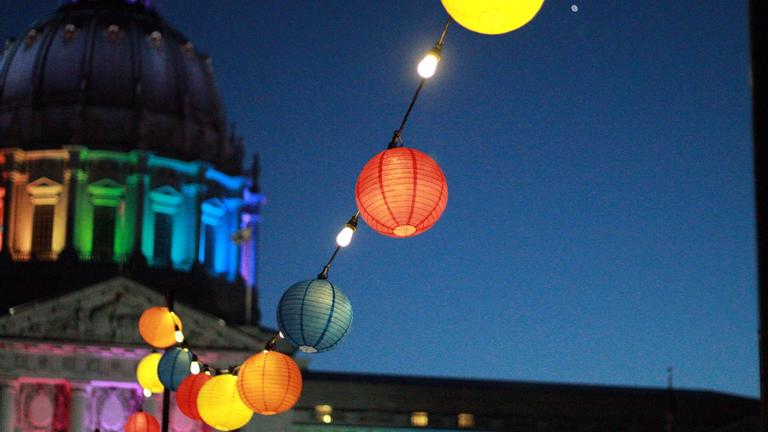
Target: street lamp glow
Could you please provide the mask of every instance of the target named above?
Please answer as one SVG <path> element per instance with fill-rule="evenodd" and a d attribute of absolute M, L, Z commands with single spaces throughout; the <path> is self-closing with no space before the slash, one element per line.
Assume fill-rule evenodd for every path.
<path fill-rule="evenodd" d="M 417 71 L 420 76 L 425 79 L 429 79 L 435 74 L 438 64 L 440 61 L 440 55 L 434 50 L 430 50 L 420 62 L 417 67 Z"/>
<path fill-rule="evenodd" d="M 345 226 L 339 233 L 336 238 L 336 242 L 338 246 L 342 247 L 346 247 L 350 244 L 354 234 L 354 229 L 349 226 Z"/>

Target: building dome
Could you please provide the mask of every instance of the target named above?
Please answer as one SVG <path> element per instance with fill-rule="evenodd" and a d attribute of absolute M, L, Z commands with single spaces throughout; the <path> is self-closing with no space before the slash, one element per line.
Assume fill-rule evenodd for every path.
<path fill-rule="evenodd" d="M 70 0 L 48 18 L 36 23 L 24 34 L 0 47 L 0 147 L 12 147 L 27 150 L 58 148 L 70 145 L 82 145 L 94 149 L 124 151 L 143 150 L 185 161 L 200 160 L 210 162 L 223 171 L 233 173 L 240 172 L 240 146 L 236 139 L 227 137 L 225 112 L 216 86 L 209 57 L 198 52 L 190 41 L 163 20 L 152 7 L 150 0 Z"/>
<path fill-rule="evenodd" d="M 125 273 L 149 286 L 179 285 L 178 300 L 200 306 L 232 322 L 250 322 L 258 313 L 255 301 L 258 227 L 264 196 L 259 192 L 257 159 L 248 177 L 242 169 L 242 140 L 227 132 L 225 116 L 208 57 L 197 52 L 193 45 L 159 16 L 149 0 L 70 0 L 0 50 L 0 281 L 15 294 L 0 301 L 0 308 L 69 292 L 90 283 Z"/>

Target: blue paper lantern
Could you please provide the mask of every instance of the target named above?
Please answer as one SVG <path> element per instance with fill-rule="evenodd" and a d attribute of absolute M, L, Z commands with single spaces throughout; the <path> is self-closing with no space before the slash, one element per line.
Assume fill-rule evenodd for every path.
<path fill-rule="evenodd" d="M 158 376 L 165 387 L 173 391 L 177 390 L 183 379 L 187 377 L 190 373 L 190 367 L 193 360 L 192 354 L 185 348 L 176 347 L 165 351 L 160 360 L 158 367 Z"/>
<path fill-rule="evenodd" d="M 277 319 L 279 328 L 287 340 L 304 352 L 320 352 L 327 351 L 335 347 L 347 334 L 351 326 L 353 315 L 351 305 L 345 294 L 337 287 L 325 279 L 316 279 L 296 283 L 285 292 L 280 301 L 277 312 Z"/>

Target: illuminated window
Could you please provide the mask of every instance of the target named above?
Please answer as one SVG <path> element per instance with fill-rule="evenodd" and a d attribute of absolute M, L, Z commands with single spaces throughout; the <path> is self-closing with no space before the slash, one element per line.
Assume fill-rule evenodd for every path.
<path fill-rule="evenodd" d="M 473 414 L 465 413 L 461 413 L 459 414 L 458 415 L 458 426 L 461 428 L 471 428 L 475 426 L 475 419 Z"/>
<path fill-rule="evenodd" d="M 332 415 L 333 410 L 332 406 L 328 405 L 315 405 L 315 415 L 318 420 L 326 424 L 330 424 L 333 420 Z"/>
<path fill-rule="evenodd" d="M 93 258 L 100 261 L 112 261 L 114 254 L 115 225 L 116 215 L 116 208 L 111 206 L 95 206 L 93 214 L 94 221 L 93 244 Z"/>
<path fill-rule="evenodd" d="M 315 417 L 320 421 L 326 424 L 333 422 L 333 416 L 330 414 L 333 414 L 333 407 L 329 405 L 315 405 Z"/>
<path fill-rule="evenodd" d="M 53 233 L 54 205 L 36 205 L 34 208 L 33 218 L 32 247 L 33 256 L 37 259 L 51 259 L 52 241 Z"/>
<path fill-rule="evenodd" d="M 413 426 L 424 427 L 428 426 L 428 412 L 413 412 L 411 415 L 411 423 Z"/>

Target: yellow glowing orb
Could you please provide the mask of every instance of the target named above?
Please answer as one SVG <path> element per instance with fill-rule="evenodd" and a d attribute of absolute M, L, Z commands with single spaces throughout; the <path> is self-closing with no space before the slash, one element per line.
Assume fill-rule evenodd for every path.
<path fill-rule="evenodd" d="M 241 428 L 247 424 L 254 413 L 243 403 L 238 394 L 236 377 L 230 374 L 216 376 L 205 383 L 200 390 L 197 399 L 197 407 L 202 420 L 210 426 L 218 430 L 227 431 Z"/>
<path fill-rule="evenodd" d="M 164 387 L 158 376 L 158 366 L 162 355 L 159 353 L 151 353 L 140 361 L 137 367 L 136 374 L 138 383 L 143 389 L 152 393 L 161 393 L 164 391 Z"/>
<path fill-rule="evenodd" d="M 544 0 L 442 0 L 442 4 L 451 17 L 458 23 L 469 30 L 480 33 L 492 35 L 507 33 L 523 26 L 533 19 L 542 7 Z"/>

